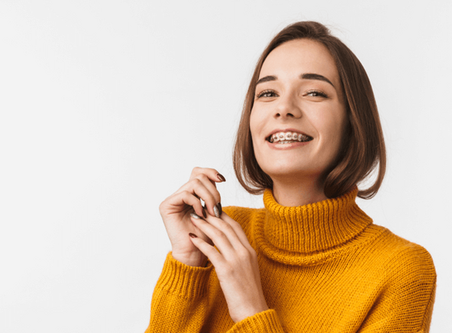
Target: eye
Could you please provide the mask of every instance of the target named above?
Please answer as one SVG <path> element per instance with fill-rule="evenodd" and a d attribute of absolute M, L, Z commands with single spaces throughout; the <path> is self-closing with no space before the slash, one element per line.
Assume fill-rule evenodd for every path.
<path fill-rule="evenodd" d="M 275 97 L 278 95 L 272 90 L 265 90 L 261 92 L 262 93 L 256 94 L 256 99 L 264 97 Z"/>
<path fill-rule="evenodd" d="M 327 95 L 324 93 L 320 91 L 314 90 L 310 91 L 309 90 L 306 94 L 307 96 L 316 97 L 320 97 L 327 98 Z"/>

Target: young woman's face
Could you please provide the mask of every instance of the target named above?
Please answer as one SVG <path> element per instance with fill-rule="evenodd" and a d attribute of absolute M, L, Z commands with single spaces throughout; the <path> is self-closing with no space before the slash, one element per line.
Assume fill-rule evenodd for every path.
<path fill-rule="evenodd" d="M 259 165 L 273 180 L 286 178 L 290 180 L 305 177 L 313 177 L 317 179 L 331 166 L 339 152 L 347 122 L 346 109 L 339 76 L 334 60 L 326 47 L 318 42 L 307 39 L 299 39 L 284 43 L 272 51 L 263 63 L 255 93 L 255 98 L 250 118 L 250 127 L 255 155 Z"/>

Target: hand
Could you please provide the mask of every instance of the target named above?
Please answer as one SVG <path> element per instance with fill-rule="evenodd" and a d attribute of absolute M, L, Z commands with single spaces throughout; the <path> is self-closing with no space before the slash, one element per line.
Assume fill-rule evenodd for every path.
<path fill-rule="evenodd" d="M 256 252 L 251 246 L 245 234 L 240 225 L 225 213 L 222 213 L 221 218 L 214 217 L 210 214 L 204 219 L 194 214 L 191 215 L 193 224 L 204 234 L 213 241 L 218 250 L 213 246 L 197 235 L 190 235 L 192 242 L 203 254 L 209 258 L 215 268 L 220 284 L 227 302 L 230 315 L 234 322 L 240 321 L 259 312 L 264 311 L 268 309 L 263 293 L 262 288 Z"/>
<path fill-rule="evenodd" d="M 219 216 L 221 213 L 220 195 L 216 188 L 216 182 L 221 182 L 226 180 L 216 170 L 205 168 L 194 168 L 190 176 L 190 180 L 177 191 L 161 203 L 159 209 L 161 215 L 172 246 L 172 257 L 186 265 L 202 267 L 206 265 L 207 259 L 205 255 L 193 244 L 188 233 L 197 233 L 201 239 L 208 242 L 210 241 L 208 237 L 191 223 L 190 218 L 190 214 L 194 211 L 201 216 L 207 216 L 206 211 L 210 214 Z M 200 198 L 205 202 L 205 210 L 201 203 Z"/>

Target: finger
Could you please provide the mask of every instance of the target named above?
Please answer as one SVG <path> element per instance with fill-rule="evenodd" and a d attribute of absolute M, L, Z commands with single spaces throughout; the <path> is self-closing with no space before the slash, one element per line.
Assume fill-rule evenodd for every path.
<path fill-rule="evenodd" d="M 196 213 L 202 216 L 204 212 L 204 210 L 199 199 L 192 193 L 188 191 L 182 191 L 175 194 L 166 200 L 168 200 L 167 206 L 168 205 L 170 215 L 173 209 L 175 209 L 177 213 L 181 212 L 181 206 L 191 206 Z"/>
<path fill-rule="evenodd" d="M 205 221 L 221 231 L 226 234 L 228 238 L 232 245 L 236 248 L 241 246 L 242 244 L 242 239 L 239 238 L 237 233 L 235 229 L 231 226 L 231 224 L 227 222 L 222 218 L 217 218 L 212 216 L 208 216 L 208 217 L 204 219 Z M 229 218 L 230 219 L 225 213 L 222 217 L 225 216 Z M 247 243 L 246 234 L 245 236 L 245 240 Z"/>
<path fill-rule="evenodd" d="M 214 246 L 214 244 L 212 240 L 201 230 L 195 225 L 193 224 L 194 229 L 194 233 L 200 238 L 204 241 L 213 246 Z"/>
<path fill-rule="evenodd" d="M 214 199 L 213 201 L 206 200 L 202 198 L 205 202 L 207 210 L 210 215 L 219 217 L 221 214 L 220 215 L 221 206 L 220 201 L 221 203 L 221 196 L 216 187 L 214 183 L 211 182 L 209 178 L 206 175 L 202 174 L 198 178 L 205 187 L 210 193 Z"/>
<path fill-rule="evenodd" d="M 224 259 L 220 253 L 215 249 L 215 247 L 209 244 L 194 234 L 189 234 L 193 244 L 206 256 L 207 256 L 214 266 L 216 266 L 224 261 Z"/>
<path fill-rule="evenodd" d="M 218 192 L 214 186 L 206 179 L 202 180 L 203 179 L 194 178 L 196 179 L 191 180 L 181 188 L 178 192 L 185 191 L 191 192 L 192 194 L 200 200 L 204 201 L 208 210 L 211 214 L 215 214 L 215 208 L 214 208 L 217 204 L 217 197 L 221 199 Z M 205 213 L 196 211 L 198 215 L 206 216 Z M 211 192 L 214 191 L 214 193 Z"/>
<path fill-rule="evenodd" d="M 195 178 L 191 180 L 182 186 L 176 193 L 184 191 L 188 191 L 192 193 L 200 199 L 205 202 L 208 212 L 212 215 L 216 215 L 215 212 L 217 210 L 218 217 L 220 215 L 219 211 L 221 210 L 220 205 L 221 197 L 214 184 L 204 175 L 200 175 L 199 178 Z M 197 212 L 198 215 L 201 212 Z"/>
<path fill-rule="evenodd" d="M 191 179 L 193 179 L 202 174 L 206 175 L 211 181 L 216 183 L 221 182 L 225 182 L 226 180 L 223 175 L 220 174 L 216 169 L 210 168 L 205 168 L 195 167 L 192 171 L 190 178 Z"/>
<path fill-rule="evenodd" d="M 220 220 L 220 219 L 210 216 L 206 219 L 202 219 L 196 216 L 191 215 L 192 221 L 194 225 L 204 233 L 207 237 L 211 239 L 213 243 L 224 256 L 230 257 L 232 251 L 234 251 L 239 246 L 243 247 L 232 229 L 228 225 L 227 229 L 222 230 L 221 225 L 217 223 L 217 227 L 209 223 L 213 220 Z M 231 244 L 235 242 L 235 246 Z"/>
<path fill-rule="evenodd" d="M 230 217 L 224 212 L 221 216 L 221 219 L 231 227 L 234 231 L 241 243 L 249 249 L 253 249 L 244 231 L 239 223 Z"/>

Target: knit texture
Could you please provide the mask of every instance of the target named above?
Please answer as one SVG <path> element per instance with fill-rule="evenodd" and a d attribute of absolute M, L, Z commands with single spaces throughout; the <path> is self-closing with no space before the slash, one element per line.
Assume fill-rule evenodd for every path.
<path fill-rule="evenodd" d="M 187 266 L 175 260 L 169 252 L 152 297 L 150 323 L 146 333 L 193 332 L 225 332 L 230 333 L 281 332 L 428 332 L 432 314 L 436 285 L 436 274 L 432 258 L 424 248 L 395 235 L 385 228 L 377 225 L 355 204 L 357 188 L 341 197 L 299 207 L 283 207 L 276 202 L 270 190 L 264 192 L 264 209 L 227 207 L 223 210 L 232 218 L 240 223 L 257 254 L 265 298 L 270 309 L 235 323 L 230 318 L 226 302 L 211 262 L 205 267 L 199 268 Z"/>

